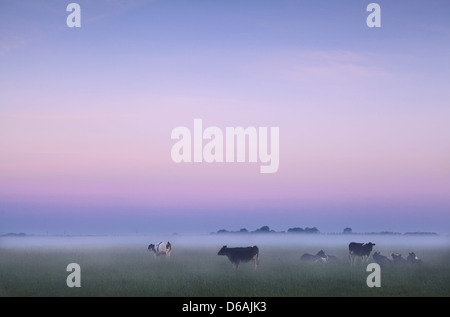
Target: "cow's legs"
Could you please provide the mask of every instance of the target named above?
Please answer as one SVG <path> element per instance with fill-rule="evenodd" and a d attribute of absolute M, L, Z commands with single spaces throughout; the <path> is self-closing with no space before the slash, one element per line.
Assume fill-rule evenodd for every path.
<path fill-rule="evenodd" d="M 253 257 L 253 260 L 254 264 L 256 270 L 259 264 L 258 261 L 258 255 L 256 255 Z"/>

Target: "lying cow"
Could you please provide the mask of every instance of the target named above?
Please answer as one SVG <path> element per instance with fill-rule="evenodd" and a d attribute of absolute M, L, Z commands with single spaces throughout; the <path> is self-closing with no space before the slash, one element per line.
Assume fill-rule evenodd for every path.
<path fill-rule="evenodd" d="M 398 253 L 391 253 L 392 262 L 395 264 L 402 264 L 406 263 L 406 259 L 402 257 L 402 255 Z"/>
<path fill-rule="evenodd" d="M 223 246 L 218 253 L 219 256 L 226 255 L 235 268 L 237 269 L 241 261 L 242 262 L 246 262 L 253 261 L 255 269 L 258 267 L 258 262 L 259 250 L 257 246 L 249 247 L 240 247 L 228 248 L 227 246 Z"/>
<path fill-rule="evenodd" d="M 322 263 L 327 262 L 327 257 L 324 251 L 322 250 L 320 250 L 320 251 L 315 254 L 317 255 L 308 254 L 310 253 L 305 253 L 301 256 L 301 260 L 307 262 L 318 263 Z"/>
<path fill-rule="evenodd" d="M 328 255 L 327 253 L 327 256 L 326 254 L 327 262 L 337 262 L 338 260 L 338 258 L 337 257 L 333 255 Z"/>
<path fill-rule="evenodd" d="M 333 262 L 337 261 L 337 260 L 336 256 L 331 255 L 327 255 L 323 250 L 320 250 L 320 251 L 315 254 L 317 255 L 308 254 L 310 253 L 305 253 L 301 256 L 301 260 L 306 262 L 315 263 L 324 263 Z"/>
<path fill-rule="evenodd" d="M 170 258 L 171 250 L 172 252 L 172 247 L 171 243 L 167 241 L 168 242 L 160 242 L 155 245 L 156 244 L 151 244 L 148 246 L 148 250 L 154 253 L 155 258 L 160 257 L 158 256 L 164 255 L 167 257 L 165 258 Z"/>
<path fill-rule="evenodd" d="M 413 264 L 422 264 L 422 261 L 416 256 L 414 252 L 410 252 L 406 260 L 408 262 L 406 263 Z"/>
<path fill-rule="evenodd" d="M 375 262 L 381 266 L 379 267 L 383 267 L 388 266 L 392 264 L 391 260 L 387 257 L 380 254 L 380 252 L 374 252 L 373 256 L 372 256 Z"/>
<path fill-rule="evenodd" d="M 352 266 L 356 264 L 356 257 L 358 256 L 362 258 L 362 264 L 363 264 L 368 261 L 371 252 L 373 247 L 375 244 L 370 242 L 368 243 L 361 243 L 351 242 L 349 245 L 349 253 L 350 265 Z"/>

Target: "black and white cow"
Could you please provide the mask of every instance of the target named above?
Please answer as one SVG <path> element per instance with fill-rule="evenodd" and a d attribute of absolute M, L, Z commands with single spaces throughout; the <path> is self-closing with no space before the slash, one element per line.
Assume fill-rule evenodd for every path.
<path fill-rule="evenodd" d="M 422 261 L 418 258 L 414 252 L 410 252 L 406 260 L 408 262 L 406 263 L 413 264 L 422 264 Z"/>
<path fill-rule="evenodd" d="M 380 254 L 380 252 L 374 252 L 373 256 L 372 256 L 375 262 L 381 266 L 379 267 L 384 267 L 388 266 L 392 264 L 391 260 L 387 257 Z"/>
<path fill-rule="evenodd" d="M 323 263 L 327 262 L 327 256 L 323 250 L 321 250 L 317 252 L 316 255 L 308 254 L 310 253 L 305 253 L 301 256 L 301 260 L 306 262 L 319 263 Z"/>
<path fill-rule="evenodd" d="M 349 245 L 349 253 L 350 265 L 352 266 L 356 264 L 356 257 L 358 256 L 362 258 L 362 264 L 363 264 L 368 261 L 371 252 L 373 247 L 375 244 L 370 242 L 368 243 L 363 243 L 351 242 Z"/>
<path fill-rule="evenodd" d="M 148 250 L 154 253 L 155 258 L 160 257 L 158 256 L 164 255 L 167 257 L 165 258 L 170 258 L 170 255 L 172 250 L 172 246 L 170 242 L 168 241 L 166 242 L 160 242 L 156 244 L 151 244 L 148 246 Z"/>
<path fill-rule="evenodd" d="M 306 262 L 315 263 L 322 263 L 335 262 L 337 261 L 337 257 L 333 255 L 329 255 L 327 254 L 322 250 L 320 250 L 314 255 L 308 253 L 304 253 L 301 257 L 301 260 Z"/>
<path fill-rule="evenodd" d="M 240 262 L 246 262 L 253 261 L 255 269 L 258 267 L 258 262 L 259 250 L 257 246 L 249 247 L 240 247 L 228 248 L 227 246 L 223 246 L 218 253 L 219 256 L 223 255 L 227 256 L 230 261 L 237 270 Z"/>

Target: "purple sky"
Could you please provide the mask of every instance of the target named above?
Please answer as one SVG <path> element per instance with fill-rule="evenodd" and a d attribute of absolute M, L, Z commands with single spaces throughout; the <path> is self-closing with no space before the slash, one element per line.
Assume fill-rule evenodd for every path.
<path fill-rule="evenodd" d="M 253 230 L 265 224 L 278 231 L 296 227 L 316 226 L 324 232 L 339 232 L 348 225 L 358 232 L 391 230 L 450 232 L 450 29 L 448 1 L 378 1 L 382 10 L 382 28 L 372 29 L 366 26 L 366 4 L 359 1 L 181 1 L 79 1 L 83 26 L 71 29 L 66 26 L 66 3 L 59 1 L 6 1 L 0 7 L 0 233 L 14 232 L 79 234 L 177 232 L 209 232 L 224 228 L 234 230 L 244 227 Z M 175 127 L 184 126 L 193 131 L 194 118 L 202 118 L 204 127 L 280 127 L 280 164 L 278 173 L 259 174 L 260 163 L 174 163 L 170 155 L 173 144 L 171 133 Z"/>

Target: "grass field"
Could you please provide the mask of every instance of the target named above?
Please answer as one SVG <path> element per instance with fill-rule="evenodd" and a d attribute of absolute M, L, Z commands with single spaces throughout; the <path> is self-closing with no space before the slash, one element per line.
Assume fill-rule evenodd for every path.
<path fill-rule="evenodd" d="M 183 242 L 183 237 L 174 237 L 171 241 L 174 247 L 171 259 L 156 260 L 146 249 L 146 239 L 127 243 L 68 243 L 68 238 L 56 244 L 38 243 L 28 243 L 32 240 L 22 240 L 19 245 L 3 240 L 0 245 L 0 296 L 113 296 L 216 297 L 220 296 L 246 297 L 343 296 L 450 296 L 450 246 L 444 242 L 420 244 L 400 242 L 378 244 L 373 249 L 385 255 L 398 251 L 405 256 L 412 250 L 425 262 L 420 266 L 402 265 L 381 269 L 381 288 L 369 288 L 365 281 L 370 272 L 366 272 L 366 266 L 349 267 L 347 241 L 329 243 L 325 238 L 313 243 L 300 239 L 286 243 L 253 239 L 248 243 L 240 243 L 244 246 L 258 244 L 260 251 L 260 266 L 256 271 L 251 263 L 243 263 L 236 271 L 226 257 L 216 255 L 221 246 L 220 237 L 213 241 L 208 237 L 203 237 L 209 243 L 193 242 Z M 306 252 L 315 253 L 321 249 L 338 257 L 338 263 L 313 264 L 300 262 L 300 255 Z M 81 266 L 81 288 L 69 288 L 66 284 L 66 279 L 70 272 L 66 272 L 67 265 L 74 262 Z M 227 241 L 230 247 L 239 245 L 239 238 L 232 238 L 236 240 Z M 355 240 L 366 241 L 367 237 L 351 237 Z M 376 237 L 369 237 L 373 242 Z"/>

